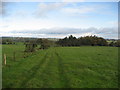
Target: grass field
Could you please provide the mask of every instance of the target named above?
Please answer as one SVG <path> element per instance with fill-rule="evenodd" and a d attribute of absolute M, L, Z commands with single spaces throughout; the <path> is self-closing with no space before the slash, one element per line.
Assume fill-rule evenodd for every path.
<path fill-rule="evenodd" d="M 21 42 L 21 44 L 13 45 L 3 45 L 3 54 L 5 53 L 7 56 L 7 66 L 3 65 L 2 70 L 3 68 L 3 88 L 117 88 L 118 78 L 118 56 L 117 47 L 97 47 L 99 46 L 93 47 L 88 46 L 74 47 L 56 47 L 50 48 L 46 50 L 40 50 L 33 53 L 32 53 L 25 58 L 23 58 L 24 54 L 23 52 L 24 50 L 24 46 Z M 13 52 L 15 52 L 16 56 L 16 57 L 15 61 L 13 58 Z"/>

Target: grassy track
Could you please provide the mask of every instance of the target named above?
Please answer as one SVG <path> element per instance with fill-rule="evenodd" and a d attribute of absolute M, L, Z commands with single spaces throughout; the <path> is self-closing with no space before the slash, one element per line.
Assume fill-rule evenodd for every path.
<path fill-rule="evenodd" d="M 117 63 L 118 55 L 117 48 L 115 47 L 88 47 L 90 46 L 84 47 L 58 47 L 52 48 L 45 50 L 40 50 L 27 56 L 29 57 L 23 58 L 23 55 L 24 47 L 21 43 L 20 45 L 3 45 L 3 53 L 6 53 L 7 57 L 7 66 L 3 66 L 3 87 L 6 88 L 33 88 L 113 88 L 117 87 L 118 74 L 117 69 Z M 13 60 L 12 53 L 16 51 L 16 61 Z"/>

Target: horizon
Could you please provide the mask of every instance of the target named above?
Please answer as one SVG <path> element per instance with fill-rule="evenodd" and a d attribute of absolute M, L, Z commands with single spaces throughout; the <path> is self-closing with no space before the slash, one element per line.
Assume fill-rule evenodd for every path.
<path fill-rule="evenodd" d="M 37 39 L 38 38 L 38 39 L 42 37 L 25 37 L 14 36 L 16 37 L 10 36 L 3 36 L 0 38 L 32 38 Z M 59 38 L 51 38 L 53 37 L 48 38 L 46 37 L 42 39 L 62 39 L 66 37 L 68 38 L 70 35 L 68 36 L 66 36 L 62 38 L 57 37 Z M 106 39 L 111 40 L 120 40 L 118 39 L 108 38 L 104 38 L 104 39 L 108 40 Z M 79 36 L 81 37 L 77 37 L 75 38 L 85 37 L 87 36 Z M 71 35 L 74 37 L 76 36 Z M 95 35 L 90 35 L 93 36 Z M 98 35 L 97 37 L 99 37 Z M 102 36 L 102 38 L 103 38 L 103 37 Z"/>

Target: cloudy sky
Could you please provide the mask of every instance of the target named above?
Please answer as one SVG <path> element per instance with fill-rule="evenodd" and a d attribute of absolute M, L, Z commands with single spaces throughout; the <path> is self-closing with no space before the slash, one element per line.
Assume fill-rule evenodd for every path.
<path fill-rule="evenodd" d="M 114 39 L 118 38 L 118 31 L 117 27 L 118 17 L 118 3 L 116 2 L 5 2 L 0 5 L 0 9 L 2 9 L 0 12 L 0 35 L 3 36 L 16 36 L 31 37 L 50 38 L 62 38 L 71 34 L 77 37 L 89 35 L 95 35 L 100 36 L 106 38 L 114 38 Z M 80 0 L 82 1 L 84 0 Z"/>

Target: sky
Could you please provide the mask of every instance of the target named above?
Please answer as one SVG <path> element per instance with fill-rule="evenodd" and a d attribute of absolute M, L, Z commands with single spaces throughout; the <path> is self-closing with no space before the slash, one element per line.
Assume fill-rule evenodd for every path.
<path fill-rule="evenodd" d="M 77 37 L 79 37 L 89 35 L 95 35 L 108 39 L 117 39 L 118 37 L 118 3 L 116 2 L 5 2 L 0 5 L 0 9 L 2 9 L 0 13 L 0 36 L 4 36 L 21 37 L 29 37 L 48 38 L 63 38 L 66 36 L 73 35 Z M 82 1 L 84 0 L 80 0 Z"/>

